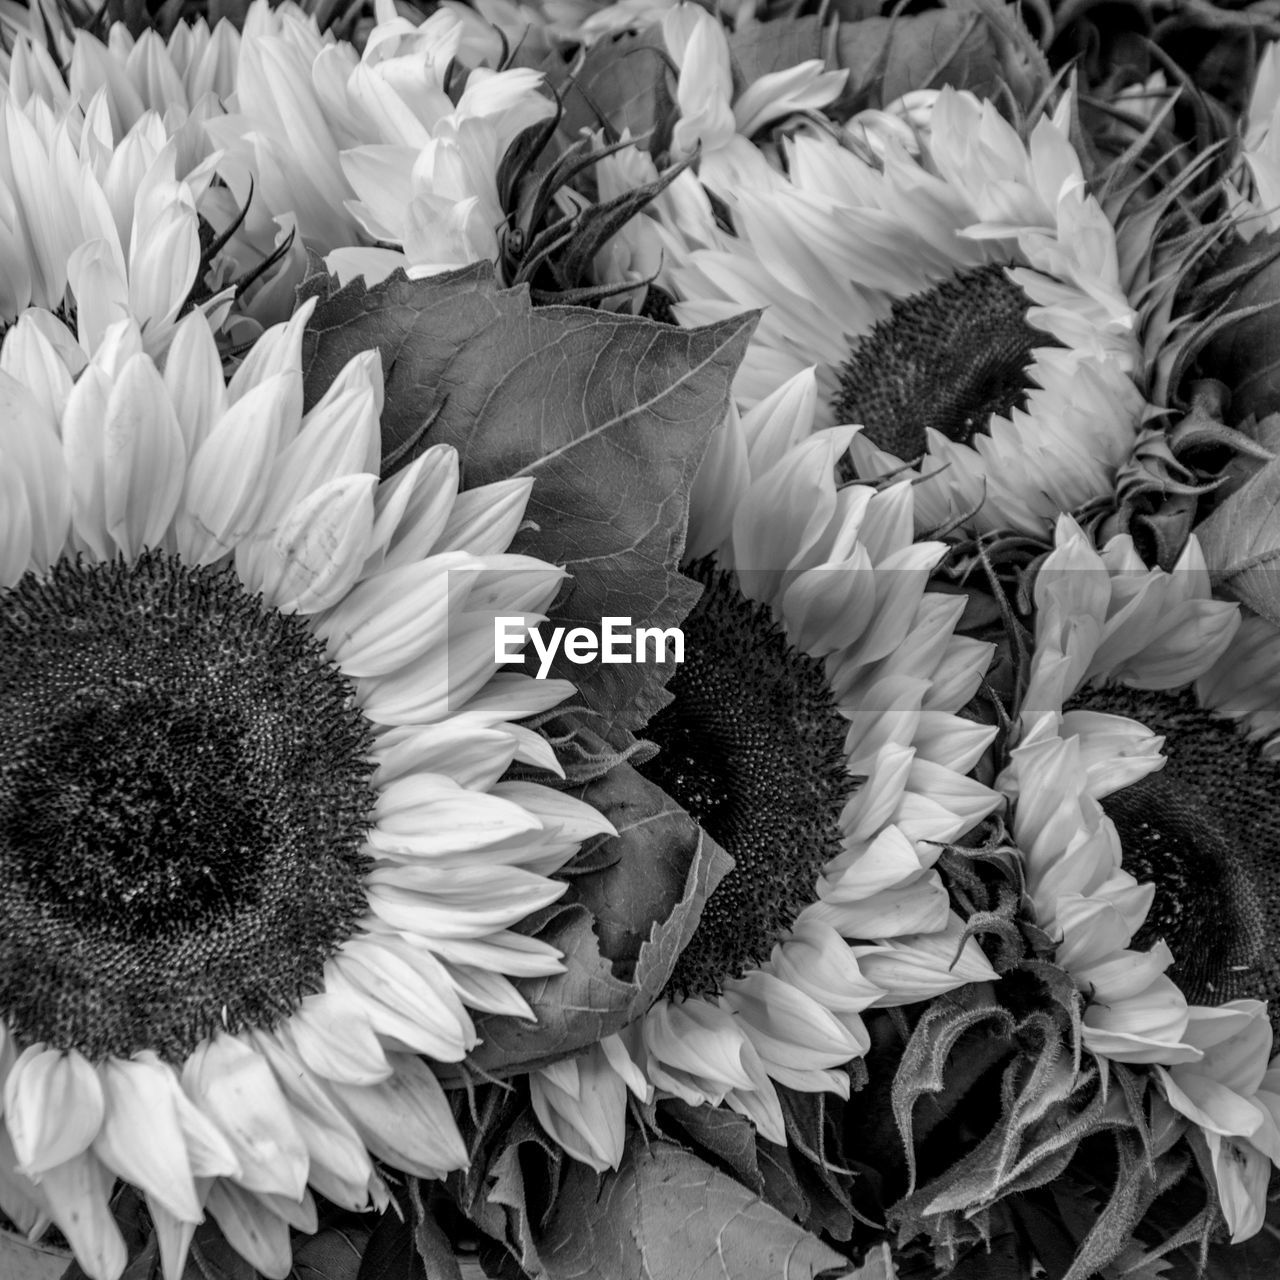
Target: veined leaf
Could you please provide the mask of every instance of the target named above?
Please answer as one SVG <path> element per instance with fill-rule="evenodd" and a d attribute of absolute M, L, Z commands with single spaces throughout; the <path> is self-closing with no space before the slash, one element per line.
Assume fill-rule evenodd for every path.
<path fill-rule="evenodd" d="M 703 904 L 733 862 L 660 788 L 623 763 L 604 776 L 573 792 L 609 817 L 620 835 L 588 841 L 577 856 L 591 871 L 573 878 L 566 898 L 530 918 L 525 927 L 564 952 L 564 973 L 521 983 L 521 990 L 538 1017 L 535 1023 L 508 1017 L 478 1017 L 476 1026 L 484 1042 L 468 1058 L 481 1071 L 503 1075 L 556 1059 L 594 1043 L 641 1015 L 660 993 L 700 917 Z"/>
<path fill-rule="evenodd" d="M 1197 527 L 1196 532 L 1214 581 L 1223 589 L 1274 624 L 1280 625 L 1280 457 L 1266 464 Z"/>
<path fill-rule="evenodd" d="M 308 277 L 299 294 L 321 299 L 304 336 L 303 363 L 306 405 L 314 404 L 350 357 L 374 347 L 381 353 L 386 386 L 383 426 L 383 468 L 403 466 L 432 444 L 456 446 L 466 489 L 519 475 L 535 479 L 525 527 L 510 549 L 567 566 L 572 575 L 553 608 L 553 623 L 599 630 L 602 617 L 630 617 L 634 626 L 677 627 L 698 597 L 698 587 L 677 572 L 686 534 L 690 488 L 711 434 L 727 412 L 731 383 L 756 319 L 750 315 L 689 331 L 635 317 L 562 306 L 533 309 L 526 289 L 499 289 L 487 262 L 439 276 L 412 281 L 399 272 L 370 289 L 359 279 L 340 289 L 325 274 Z M 670 666 L 653 663 L 573 665 L 562 652 L 549 674 L 576 682 L 580 701 L 601 714 L 604 735 L 619 746 L 663 704 Z"/>
<path fill-rule="evenodd" d="M 663 1141 L 644 1141 L 633 1133 L 619 1170 L 600 1179 L 580 1164 L 570 1167 L 537 1241 L 546 1280 L 595 1280 L 603 1276 L 650 1280 L 810 1280 L 847 1271 L 846 1260 L 738 1183 L 684 1149 Z"/>

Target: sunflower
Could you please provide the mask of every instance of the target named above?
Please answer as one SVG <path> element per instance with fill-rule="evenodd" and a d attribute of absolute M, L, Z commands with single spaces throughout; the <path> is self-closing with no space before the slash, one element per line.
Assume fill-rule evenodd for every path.
<path fill-rule="evenodd" d="M 681 3 L 666 12 L 661 23 L 665 48 L 678 74 L 675 95 L 679 114 L 672 131 L 670 158 L 676 160 L 697 156 L 699 177 L 714 190 L 732 190 L 738 186 L 769 181 L 771 175 L 761 151 L 751 144 L 751 138 L 769 125 L 799 112 L 816 111 L 830 105 L 844 89 L 848 71 L 826 71 L 821 59 L 806 60 L 762 74 L 735 93 L 729 41 L 722 20 L 694 3 Z"/>
<path fill-rule="evenodd" d="M 555 112 L 542 74 L 526 67 L 495 71 L 469 61 L 471 26 L 455 11 L 443 6 L 417 26 L 401 16 L 388 0 L 380 0 L 362 53 L 320 34 L 314 20 L 290 4 L 273 11 L 263 2 L 252 6 L 239 49 L 235 90 L 226 114 L 207 121 L 206 133 L 226 154 L 219 169 L 250 204 L 251 219 L 293 217 L 301 237 L 343 281 L 362 275 L 371 284 L 403 266 L 414 278 L 497 256 L 497 234 L 505 218 L 497 188 L 497 167 L 516 134 Z M 449 96 L 465 66 L 461 93 Z"/>
<path fill-rule="evenodd" d="M 233 69 L 241 35 L 229 21 L 220 20 L 212 30 L 201 17 L 176 23 L 167 40 L 154 29 L 145 29 L 135 37 L 122 21 L 111 25 L 105 42 L 82 27 L 64 33 L 54 21 L 45 26 L 32 8 L 27 28 L 16 31 L 5 81 L 21 103 L 36 95 L 57 111 L 72 102 L 85 109 L 100 92 L 104 93 L 113 131 L 124 135 L 150 110 L 166 120 L 172 131 L 234 89 Z M 44 42 L 51 37 L 55 45 L 51 51 Z"/>
<path fill-rule="evenodd" d="M 1064 516 L 1036 582 L 1036 649 L 1021 710 L 1022 737 L 997 785 L 1014 800 L 1013 830 L 1026 862 L 1028 890 L 1039 922 L 1059 943 L 1056 957 L 1086 994 L 1084 1046 L 1119 1061 L 1153 1064 L 1171 1103 L 1203 1128 L 1215 1161 L 1219 1198 L 1235 1240 L 1260 1228 L 1268 1161 L 1280 1158 L 1274 1081 L 1264 1089 L 1277 1011 L 1262 1004 L 1280 994 L 1273 848 L 1280 830 L 1276 765 L 1259 740 L 1276 727 L 1274 694 L 1280 651 L 1276 630 L 1256 619 L 1241 628 L 1235 605 L 1212 600 L 1202 554 L 1193 537 L 1171 573 L 1147 569 L 1127 536 L 1113 538 L 1099 554 L 1074 522 Z"/>
<path fill-rule="evenodd" d="M 307 258 L 290 219 L 246 218 L 247 179 L 234 191 L 225 178 L 240 182 L 234 166 L 223 167 L 204 124 L 225 113 L 220 99 L 232 91 L 240 36 L 226 20 L 211 33 L 202 21 L 178 24 L 167 43 L 151 30 L 134 39 L 123 24 L 114 24 L 105 43 L 79 30 L 60 70 L 38 37 L 25 31 L 15 34 L 12 56 L 0 71 L 0 122 L 9 146 L 0 153 L 0 324 L 10 322 L 29 304 L 75 316 L 81 343 L 91 349 L 107 325 L 130 314 L 144 324 L 147 347 L 160 355 L 182 310 L 192 301 L 202 306 L 226 340 L 239 346 L 254 340 L 265 326 L 288 317 Z"/>
<path fill-rule="evenodd" d="M 1079 158 L 1069 140 L 1070 95 L 1023 140 L 990 103 L 950 89 L 941 91 L 924 121 L 919 101 L 900 114 L 919 123 L 917 157 L 899 145 L 893 128 L 876 130 L 877 148 L 848 148 L 826 134 L 799 135 L 783 144 L 788 180 L 717 191 L 733 226 L 716 247 L 668 245 L 669 267 L 658 283 L 674 292 L 679 322 L 693 325 L 755 306 L 766 309 L 734 386 L 741 407 L 750 408 L 801 369 L 817 364 L 821 397 L 817 423 L 860 422 L 866 429 L 852 440 L 847 473 L 876 478 L 916 463 L 935 479 L 919 490 L 916 515 L 924 529 L 969 516 L 980 530 L 1008 527 L 1045 533 L 1055 515 L 1111 491 L 1116 468 L 1128 455 L 1146 406 L 1133 378 L 1140 359 L 1136 312 L 1121 288 L 1115 231 L 1086 185 Z"/>
<path fill-rule="evenodd" d="M 156 113 L 144 113 L 127 132 L 116 134 L 105 89 L 95 94 L 84 112 L 70 104 L 56 114 L 41 97 L 31 96 L 23 105 L 14 92 L 0 98 L 0 127 L 7 141 L 0 164 L 0 326 L 12 322 L 29 304 L 52 310 L 67 306 L 75 312 L 80 343 L 92 351 L 110 323 L 130 313 L 145 324 L 148 349 L 158 354 L 170 338 L 179 313 L 197 281 L 201 262 L 200 229 L 196 206 L 213 176 L 207 166 L 179 173 L 179 152 Z M 227 311 L 230 294 L 209 300 L 210 311 Z"/>
<path fill-rule="evenodd" d="M 995 732 L 956 714 L 973 694 L 990 658 L 989 647 L 953 633 L 964 600 L 924 590 L 943 545 L 913 542 L 913 485 L 903 480 L 883 490 L 835 483 L 835 467 L 856 429 L 812 430 L 817 383 L 810 370 L 783 387 L 775 401 L 725 425 L 694 488 L 687 571 L 705 590 L 685 624 L 686 660 L 668 687 L 674 699 L 645 729 L 660 751 L 643 768 L 734 858 L 734 868 L 710 896 L 660 998 L 640 1020 L 583 1056 L 531 1074 L 532 1103 L 545 1128 L 573 1156 L 599 1169 L 618 1164 L 626 1090 L 733 1108 L 773 1142 L 786 1141 L 776 1086 L 849 1095 L 845 1064 L 869 1048 L 862 1010 L 915 1002 L 995 974 L 955 913 L 934 865 L 943 847 L 998 807 L 1001 796 L 966 775 Z"/>
<path fill-rule="evenodd" d="M 556 769 L 545 741 L 513 722 L 549 708 L 570 692 L 567 684 L 496 673 L 491 642 L 495 613 L 538 619 L 564 574 L 536 559 L 503 553 L 521 520 L 530 483 L 519 479 L 459 493 L 455 451 L 437 446 L 379 484 L 381 372 L 374 352 L 354 357 L 311 411 L 302 414 L 301 338 L 311 305 L 266 333 L 225 386 L 210 326 L 197 310 L 180 321 L 163 367 L 146 352 L 135 320 L 110 325 L 75 379 L 47 335 L 59 322 L 25 314 L 0 349 L 0 633 L 6 658 L 0 682 L 0 902 L 6 919 L 0 977 L 0 1206 L 25 1228 L 54 1221 L 93 1280 L 115 1280 L 127 1260 L 107 1199 L 117 1176 L 139 1186 L 155 1221 L 166 1280 L 180 1277 L 195 1224 L 211 1213 L 234 1248 L 267 1277 L 290 1273 L 290 1228 L 315 1229 L 312 1189 L 353 1210 L 388 1201 L 372 1159 L 424 1177 L 463 1166 L 468 1156 L 428 1060 L 459 1061 L 477 1039 L 468 1008 L 530 1016 L 508 977 L 558 972 L 558 954 L 509 928 L 564 889 L 551 875 L 589 834 L 613 830 L 595 810 L 531 781 L 500 781 L 511 762 Z"/>

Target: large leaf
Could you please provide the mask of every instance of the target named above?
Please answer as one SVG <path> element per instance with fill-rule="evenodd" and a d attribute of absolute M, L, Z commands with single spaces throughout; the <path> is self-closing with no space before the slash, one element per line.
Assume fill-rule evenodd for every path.
<path fill-rule="evenodd" d="M 761 1194 L 765 1189 L 765 1181 L 757 1159 L 757 1135 L 754 1125 L 745 1117 L 724 1107 L 704 1105 L 695 1107 L 678 1099 L 664 1099 L 659 1113 L 663 1123 L 677 1136 L 686 1140 L 685 1145 L 693 1146 L 731 1174 L 747 1188 Z"/>
<path fill-rule="evenodd" d="M 787 69 L 806 61 L 824 58 L 823 21 L 816 15 L 748 24 L 730 35 L 728 41 L 734 72 L 734 85 L 738 91 L 767 74 Z"/>
<path fill-rule="evenodd" d="M 573 876 L 567 896 L 529 919 L 524 928 L 564 952 L 564 973 L 525 982 L 520 986 L 538 1021 L 492 1016 L 476 1019 L 482 1042 L 467 1060 L 480 1070 L 502 1075 L 559 1058 L 592 1044 L 641 1015 L 660 993 L 699 920 L 704 902 L 733 862 L 666 794 L 625 762 L 574 793 L 610 818 L 619 834 L 587 842 L 567 872 Z"/>
<path fill-rule="evenodd" d="M 868 107 L 881 107 L 912 90 L 948 86 L 971 90 L 979 96 L 999 100 L 1007 88 L 1022 107 L 1029 107 L 1049 79 L 1047 65 L 1012 7 L 989 0 L 953 0 L 949 6 L 910 16 L 872 17 L 842 25 L 837 40 L 837 65 L 850 71 L 846 93 L 832 109 L 839 116 Z"/>
<path fill-rule="evenodd" d="M 1265 465 L 1195 529 L 1215 584 L 1275 624 L 1280 625 L 1280 457 Z"/>
<path fill-rule="evenodd" d="M 839 1241 L 848 1241 L 853 1233 L 854 1217 L 851 1194 L 856 1176 L 842 1149 L 838 1117 L 831 1114 L 840 1106 L 829 1094 L 805 1093 L 779 1086 L 777 1090 L 786 1126 L 787 1146 L 776 1147 L 762 1139 L 760 1143 L 761 1168 L 768 1168 L 766 1157 L 770 1153 L 785 1161 L 795 1180 L 796 1188 L 803 1199 L 805 1212 L 800 1219 L 811 1231 Z"/>
<path fill-rule="evenodd" d="M 492 1092 L 482 1107 L 497 1124 L 496 1132 L 479 1131 L 468 1170 L 450 1174 L 446 1185 L 462 1211 L 498 1246 L 488 1251 L 497 1268 L 486 1265 L 487 1274 L 508 1274 L 517 1263 L 520 1276 L 545 1277 L 534 1234 L 548 1205 L 557 1199 L 562 1169 L 571 1163 L 541 1128 L 528 1110 L 520 1111 L 513 1099 L 494 1099 Z M 509 1118 L 512 1111 L 517 1114 L 513 1123 Z"/>
<path fill-rule="evenodd" d="M 644 1140 L 633 1133 L 619 1171 L 599 1179 L 582 1165 L 573 1164 L 560 1187 L 555 1203 L 536 1239 L 546 1280 L 593 1280 L 604 1275 L 614 1280 L 793 1280 L 809 1280 L 821 1274 L 847 1272 L 847 1261 L 738 1183 L 689 1152 L 668 1142 Z"/>
<path fill-rule="evenodd" d="M 363 1280 L 363 1260 L 367 1258 L 375 1231 L 362 1230 L 348 1225 L 326 1228 L 322 1226 L 317 1234 L 295 1240 L 293 1268 L 291 1280 Z M 392 1280 L 393 1273 L 388 1271 L 383 1280 Z"/>
<path fill-rule="evenodd" d="M 306 405 L 314 404 L 350 357 L 373 347 L 381 352 L 386 383 L 383 431 L 383 465 L 401 466 L 435 443 L 453 444 L 460 454 L 464 488 L 521 475 L 536 479 L 524 529 L 512 548 L 569 567 L 572 577 L 553 608 L 553 623 L 598 629 L 603 616 L 630 617 L 635 626 L 677 627 L 698 597 L 698 587 L 677 573 L 686 533 L 690 487 L 712 432 L 727 413 L 730 385 L 756 320 L 749 315 L 691 331 L 583 308 L 532 308 L 526 289 L 500 289 L 487 262 L 430 279 L 410 281 L 400 271 L 370 289 L 360 279 L 340 289 L 322 273 L 307 278 L 299 294 L 320 299 L 303 341 Z M 663 703 L 668 667 L 655 664 L 571 664 L 561 653 L 550 674 L 573 680 L 613 741 L 642 725 Z"/>
<path fill-rule="evenodd" d="M 560 129 L 568 138 L 577 138 L 583 128 L 597 130 L 606 121 L 619 135 L 626 128 L 634 139 L 649 133 L 671 113 L 672 105 L 667 86 L 669 64 L 660 26 L 638 33 L 627 33 L 597 41 L 587 52 L 580 67 L 560 89 L 565 113 Z"/>

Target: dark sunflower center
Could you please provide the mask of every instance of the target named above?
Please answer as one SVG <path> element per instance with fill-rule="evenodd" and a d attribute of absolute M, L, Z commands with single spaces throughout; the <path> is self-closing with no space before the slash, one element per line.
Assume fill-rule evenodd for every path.
<path fill-rule="evenodd" d="M 177 1061 L 216 1027 L 269 1026 L 321 984 L 322 965 L 364 910 L 362 844 L 375 796 L 369 784 L 368 734 L 349 685 L 302 620 L 281 615 L 246 594 L 232 570 L 190 569 L 168 554 L 152 551 L 134 564 L 59 564 L 43 581 L 30 573 L 0 598 L 0 982 L 0 1013 L 23 1038 L 78 1049 L 94 1058 L 152 1048 Z"/>
<path fill-rule="evenodd" d="M 1204 713 L 1192 692 L 1162 693 L 1116 688 L 1088 691 L 1072 705 L 1132 717 L 1165 737 L 1166 768 L 1106 798 L 1102 803 L 1120 833 L 1124 870 L 1157 887 L 1152 910 L 1132 945 L 1141 949 L 1163 936 L 1175 957 L 1170 973 L 1192 1003 L 1212 1004 L 1247 997 L 1271 1000 L 1274 1012 L 1280 991 L 1280 772 L 1230 721 Z"/>
<path fill-rule="evenodd" d="M 680 955 L 666 994 L 707 995 L 718 992 L 723 981 L 764 960 L 813 896 L 821 867 L 839 851 L 838 817 L 854 785 L 845 767 L 844 740 L 848 727 L 833 702 L 822 664 L 795 649 L 767 610 L 744 599 L 731 577 L 704 561 L 684 571 L 702 582 L 707 590 L 684 624 L 686 658 L 668 687 L 674 700 L 648 724 L 645 732 L 661 749 L 642 771 L 677 800 L 734 859 L 735 865 L 708 899 L 693 939 Z"/>
<path fill-rule="evenodd" d="M 881 321 L 855 345 L 840 374 L 840 389 L 833 406 L 840 422 L 864 424 L 867 436 L 879 447 L 910 461 L 926 453 L 926 428 L 933 427 L 954 442 L 970 445 L 975 434 L 987 432 L 992 415 L 1007 416 L 1014 407 L 1024 408 L 1029 384 L 1027 370 L 1034 348 L 1055 345 L 1057 341 L 1027 324 L 1028 298 L 997 263 L 961 272 L 926 292 L 895 301 L 889 318 Z"/>

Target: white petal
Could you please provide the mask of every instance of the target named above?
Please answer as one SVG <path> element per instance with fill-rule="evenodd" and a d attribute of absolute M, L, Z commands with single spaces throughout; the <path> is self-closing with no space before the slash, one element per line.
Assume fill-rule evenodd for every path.
<path fill-rule="evenodd" d="M 0 450 L 0 588 L 10 587 L 16 584 L 29 567 L 33 545 L 32 515 L 22 478 L 11 460 Z"/>
<path fill-rule="evenodd" d="M 283 374 L 301 377 L 301 348 L 304 328 L 315 309 L 318 300 L 313 297 L 306 300 L 286 322 L 273 326 L 262 335 L 237 369 L 228 387 L 228 397 L 233 405 L 254 388 Z M 296 431 L 298 425 L 295 421 L 291 430 Z"/>
<path fill-rule="evenodd" d="M 86 1152 L 45 1171 L 41 1177 L 42 1188 L 48 1200 L 54 1221 L 70 1244 L 77 1260 L 92 1280 L 118 1280 L 127 1263 L 127 1251 L 107 1200 L 114 1180 L 93 1155 Z"/>
<path fill-rule="evenodd" d="M 112 387 L 102 428 L 105 490 L 104 513 L 106 528 L 120 553 L 128 560 L 134 560 L 144 547 L 160 545 L 178 503 L 185 479 L 186 448 L 163 382 L 149 356 L 139 354 L 127 362 Z"/>
<path fill-rule="evenodd" d="M 441 1061 L 459 1061 L 475 1042 L 474 1028 L 439 961 L 427 953 L 396 945 L 392 939 L 383 944 L 371 938 L 349 940 L 325 969 L 340 973 L 347 987 L 363 996 L 365 1014 L 377 1033 L 394 1039 L 410 1049 Z"/>
<path fill-rule="evenodd" d="M 261 590 L 267 604 L 283 612 L 316 613 L 336 603 L 354 583 L 365 560 L 373 526 L 373 494 L 378 477 L 364 474 L 327 481 L 295 506 L 272 533 L 264 536 Z M 241 572 L 241 555 L 237 554 L 237 570 Z M 246 580 L 246 586 L 252 589 L 259 584 Z"/>
<path fill-rule="evenodd" d="M 271 1065 L 280 1085 L 290 1102 L 294 1121 L 306 1144 L 311 1160 L 310 1181 L 315 1185 L 318 1168 L 331 1174 L 330 1183 L 348 1189 L 344 1207 L 359 1211 L 367 1203 L 367 1185 L 373 1170 L 366 1150 L 354 1128 L 302 1064 L 271 1032 L 253 1031 L 254 1044 Z"/>
<path fill-rule="evenodd" d="M 87 1150 L 101 1126 L 104 1113 L 103 1091 L 97 1072 L 78 1051 L 47 1050 L 39 1043 L 29 1046 L 17 1059 L 4 1084 L 4 1114 L 21 1170 L 31 1176 L 75 1159 Z"/>
<path fill-rule="evenodd" d="M 458 495 L 433 551 L 464 550 L 479 555 L 498 553 L 506 550 L 522 521 L 533 484 L 532 477 L 516 477 L 471 489 Z"/>
<path fill-rule="evenodd" d="M 393 928 L 426 937 L 457 938 L 476 937 L 509 927 L 562 896 L 568 885 L 513 867 L 466 866 L 442 867 L 413 865 L 376 868 L 366 880 L 370 909 Z"/>
<path fill-rule="evenodd" d="M 7 373 L 0 371 L 0 448 L 21 479 L 31 515 L 32 560 L 41 571 L 54 562 L 61 553 L 69 529 L 71 514 L 71 485 L 57 433 L 57 426 L 51 415 L 21 383 Z"/>
<path fill-rule="evenodd" d="M 337 1080 L 352 1084 L 373 1084 L 387 1078 L 391 1071 L 384 1052 L 365 1014 L 362 1002 L 350 992 L 326 990 L 303 1000 L 281 1032 L 281 1038 L 291 1043 L 306 1066 L 324 1081 Z"/>
<path fill-rule="evenodd" d="M 283 438 L 297 426 L 289 421 L 298 375 L 288 373 L 269 378 L 240 397 L 217 423 L 189 464 L 183 516 L 178 525 L 178 551 L 189 564 L 206 564 L 217 560 L 253 532 L 268 491 L 272 465 Z"/>
<path fill-rule="evenodd" d="M 227 408 L 227 395 L 216 345 L 208 320 L 199 309 L 194 309 L 177 326 L 165 358 L 164 381 L 187 445 L 188 456 L 193 457 Z"/>
<path fill-rule="evenodd" d="M 442 1089 L 428 1065 L 413 1055 L 395 1053 L 388 1055 L 395 1073 L 379 1085 L 363 1087 L 333 1082 L 328 1088 L 351 1118 L 371 1151 L 395 1168 L 422 1177 L 439 1177 L 448 1171 L 467 1166 L 467 1152 Z"/>
<path fill-rule="evenodd" d="M 63 423 L 63 449 L 70 481 L 73 522 L 76 534 L 99 560 L 109 560 L 114 554 L 112 540 L 106 528 L 103 425 L 111 391 L 111 381 L 97 366 L 89 366 L 79 378 L 68 398 Z"/>
<path fill-rule="evenodd" d="M 207 1210 L 214 1217 L 231 1247 L 258 1271 L 271 1280 L 286 1280 L 292 1267 L 292 1254 L 289 1224 L 269 1208 L 262 1200 L 237 1185 L 218 1180 L 209 1191 Z"/>
<path fill-rule="evenodd" d="M 434 557 L 382 572 L 355 586 L 322 621 L 318 629 L 326 636 L 328 656 L 348 675 L 362 677 L 385 675 L 401 668 L 431 647 L 446 642 L 450 615 L 463 606 L 484 564 L 465 554 Z"/>
<path fill-rule="evenodd" d="M 204 1041 L 191 1053 L 182 1069 L 183 1086 L 194 1102 L 226 1134 L 241 1164 L 240 1183 L 248 1189 L 275 1192 L 297 1199 L 305 1188 L 308 1162 L 306 1149 L 292 1121 L 290 1108 L 264 1059 L 238 1039 L 220 1032 L 211 1040 Z"/>
<path fill-rule="evenodd" d="M 106 1167 L 152 1196 L 178 1218 L 195 1224 L 203 1215 L 194 1184 L 174 1098 L 180 1087 L 172 1069 L 156 1060 L 126 1060 L 109 1057 L 100 1068 L 106 1107 L 102 1125 L 93 1148 Z"/>
<path fill-rule="evenodd" d="M 377 823 L 369 838 L 378 850 L 389 853 L 403 852 L 422 857 L 446 855 L 479 848 L 522 833 L 540 831 L 541 823 L 521 806 L 486 794 L 467 791 L 444 775 L 412 774 L 394 780 L 381 789 L 375 808 Z"/>
<path fill-rule="evenodd" d="M 197 1223 L 174 1216 L 162 1203 L 149 1193 L 144 1193 L 148 1211 L 151 1216 L 160 1253 L 163 1280 L 182 1280 Z"/>

